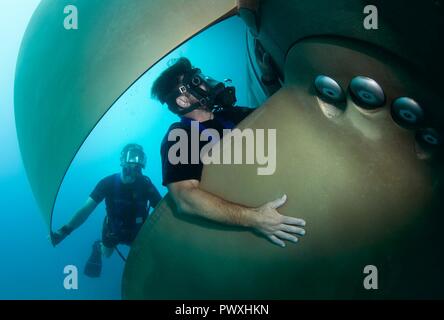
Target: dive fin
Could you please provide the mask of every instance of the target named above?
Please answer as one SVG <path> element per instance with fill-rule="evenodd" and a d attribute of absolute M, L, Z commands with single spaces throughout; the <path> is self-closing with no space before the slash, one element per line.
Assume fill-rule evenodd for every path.
<path fill-rule="evenodd" d="M 100 277 L 102 268 L 102 260 L 101 245 L 101 241 L 97 240 L 99 241 L 95 241 L 92 247 L 92 252 L 85 266 L 84 270 L 84 274 L 89 277 L 95 278 Z"/>

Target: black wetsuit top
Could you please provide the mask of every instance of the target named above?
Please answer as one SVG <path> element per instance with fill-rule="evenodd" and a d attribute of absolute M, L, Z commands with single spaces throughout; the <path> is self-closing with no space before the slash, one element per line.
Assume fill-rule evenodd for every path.
<path fill-rule="evenodd" d="M 113 247 L 120 243 L 131 244 L 143 224 L 148 216 L 150 207 L 154 208 L 161 199 L 161 195 L 147 176 L 139 176 L 134 183 L 128 184 L 124 184 L 121 180 L 120 174 L 113 174 L 101 180 L 89 196 L 96 202 L 99 203 L 105 199 L 107 215 L 104 222 L 104 226 L 102 236 L 102 240 L 105 246 L 109 247 Z"/>
<path fill-rule="evenodd" d="M 182 121 L 173 123 L 168 130 L 162 141 L 161 148 L 162 169 L 163 179 L 163 185 L 165 186 L 171 183 L 186 180 L 201 180 L 203 165 L 199 157 L 199 163 L 193 164 L 191 160 L 191 120 L 186 118 L 182 118 Z M 200 123 L 200 129 L 216 129 L 222 138 L 223 129 L 231 129 L 249 115 L 254 109 L 243 107 L 233 107 L 214 113 L 214 119 L 203 122 Z M 188 135 L 188 162 L 184 164 L 185 163 L 172 164 L 168 159 L 168 154 L 170 147 L 177 143 L 176 141 L 168 141 L 168 134 L 174 129 L 184 129 Z M 199 155 L 201 149 L 211 141 L 199 142 Z"/>

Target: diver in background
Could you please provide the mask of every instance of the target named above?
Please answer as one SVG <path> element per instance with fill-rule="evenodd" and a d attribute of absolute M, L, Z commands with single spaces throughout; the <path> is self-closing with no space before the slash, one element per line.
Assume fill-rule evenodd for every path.
<path fill-rule="evenodd" d="M 107 214 L 104 221 L 102 233 L 102 241 L 96 241 L 93 246 L 93 252 L 85 267 L 85 274 L 92 277 L 100 277 L 101 269 L 101 256 L 110 257 L 115 247 L 119 244 L 131 245 L 137 234 L 148 216 L 150 207 L 154 208 L 161 199 L 161 195 L 148 177 L 144 176 L 142 172 L 146 164 L 146 156 L 141 146 L 136 144 L 128 144 L 123 148 L 120 158 L 121 172 L 106 177 L 100 181 L 90 195 L 83 207 L 79 209 L 70 222 L 52 234 L 52 242 L 54 246 L 60 243 L 72 232 L 83 224 L 101 201 L 105 200 Z"/>
<path fill-rule="evenodd" d="M 216 129 L 221 137 L 224 129 L 232 129 L 253 111 L 251 108 L 239 107 L 234 107 L 236 100 L 234 87 L 229 87 L 202 74 L 201 69 L 193 68 L 188 58 L 180 58 L 157 78 L 152 88 L 152 96 L 168 106 L 169 110 L 179 116 L 182 120 L 171 125 L 162 142 L 161 148 L 163 183 L 168 189 L 180 213 L 196 215 L 222 223 L 247 227 L 263 235 L 278 246 L 285 247 L 285 241 L 298 242 L 297 235 L 302 237 L 305 233 L 305 220 L 281 215 L 276 209 L 283 205 L 286 201 L 286 195 L 257 208 L 250 208 L 227 201 L 203 190 L 199 187 L 203 166 L 199 156 L 199 163 L 194 165 L 190 159 L 192 155 L 188 154 L 189 160 L 187 164 L 180 163 L 172 164 L 168 158 L 169 150 L 177 141 L 168 141 L 168 134 L 175 129 L 184 129 L 188 134 L 188 143 L 191 147 L 191 121 L 199 121 L 199 130 L 206 129 Z M 199 142 L 199 154 L 205 144 Z"/>

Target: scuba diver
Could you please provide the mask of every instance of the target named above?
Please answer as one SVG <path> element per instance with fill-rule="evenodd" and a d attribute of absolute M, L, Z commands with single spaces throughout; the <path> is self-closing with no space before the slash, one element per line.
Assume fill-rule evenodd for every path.
<path fill-rule="evenodd" d="M 179 116 L 181 120 L 171 125 L 162 142 L 161 148 L 163 183 L 168 189 L 177 207 L 179 213 L 195 215 L 221 223 L 246 227 L 266 237 L 273 243 L 281 247 L 286 247 L 285 241 L 298 242 L 298 236 L 303 236 L 306 231 L 302 228 L 306 225 L 304 220 L 282 215 L 276 210 L 286 202 L 286 195 L 257 208 L 251 208 L 227 201 L 204 190 L 199 187 L 203 166 L 200 155 L 198 163 L 192 161 L 173 163 L 168 159 L 169 150 L 177 142 L 168 140 L 169 133 L 175 129 L 184 129 L 187 133 L 188 143 L 191 147 L 191 129 L 192 121 L 197 121 L 200 129 L 215 129 L 222 137 L 224 129 L 232 129 L 251 113 L 254 109 L 234 106 L 236 102 L 235 88 L 213 79 L 203 74 L 200 69 L 193 67 L 187 58 L 182 57 L 164 71 L 155 81 L 152 88 L 152 96 L 163 104 L 167 104 L 169 110 Z M 198 141 L 199 153 L 206 144 Z M 188 158 L 192 158 L 193 148 L 189 147 Z"/>
<path fill-rule="evenodd" d="M 101 256 L 110 257 L 116 247 L 120 256 L 125 260 L 117 248 L 118 243 L 130 246 L 149 214 L 149 209 L 155 207 L 161 199 L 161 195 L 148 177 L 144 176 L 142 172 L 146 164 L 146 156 L 141 146 L 136 144 L 128 144 L 122 149 L 120 157 L 121 172 L 106 177 L 100 181 L 90 195 L 83 207 L 79 209 L 70 222 L 52 234 L 51 238 L 54 247 L 84 223 L 101 201 L 105 200 L 107 213 L 103 223 L 102 238 L 94 243 L 92 253 L 85 267 L 84 273 L 91 277 L 100 277 L 102 265 Z"/>

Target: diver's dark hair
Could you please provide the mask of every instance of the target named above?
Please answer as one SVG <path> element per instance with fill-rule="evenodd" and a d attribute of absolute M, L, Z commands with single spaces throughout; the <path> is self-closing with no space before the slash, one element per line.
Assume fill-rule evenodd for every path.
<path fill-rule="evenodd" d="M 166 103 L 167 97 L 177 86 L 180 82 L 180 76 L 185 74 L 192 70 L 192 65 L 189 59 L 181 57 L 165 70 L 161 74 L 155 81 L 152 87 L 151 92 L 152 97 L 156 99 L 162 103 Z"/>
<path fill-rule="evenodd" d="M 125 145 L 121 152 L 122 153 L 126 153 L 130 150 L 133 149 L 137 149 L 142 151 L 143 153 L 143 147 L 141 145 L 134 143 L 127 143 L 129 144 Z"/>

